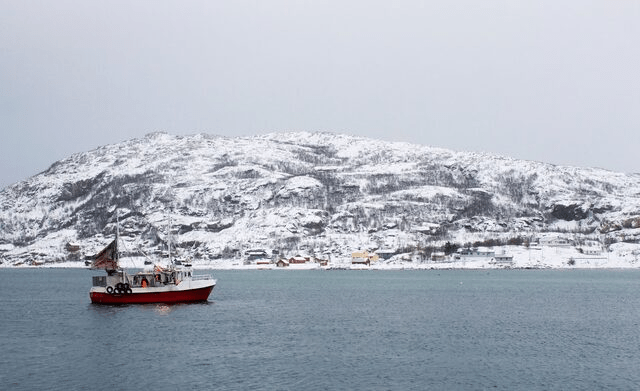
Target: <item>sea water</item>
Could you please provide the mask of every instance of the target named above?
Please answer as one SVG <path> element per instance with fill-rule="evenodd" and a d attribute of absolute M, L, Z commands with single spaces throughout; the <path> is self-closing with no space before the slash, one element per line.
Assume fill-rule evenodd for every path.
<path fill-rule="evenodd" d="M 93 271 L 75 269 L 0 269 L 0 390 L 352 390 L 547 390 L 640 389 L 640 270 L 367 271 L 213 271 L 219 282 L 206 304 L 101 306 L 91 304 L 88 295 Z"/>

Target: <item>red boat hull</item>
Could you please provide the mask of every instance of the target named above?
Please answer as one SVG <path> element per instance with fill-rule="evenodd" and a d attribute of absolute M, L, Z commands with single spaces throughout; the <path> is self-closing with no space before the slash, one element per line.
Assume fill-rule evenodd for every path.
<path fill-rule="evenodd" d="M 157 292 L 135 292 L 131 294 L 111 294 L 100 292 L 90 292 L 90 298 L 92 303 L 99 304 L 138 304 L 161 303 L 185 303 L 206 301 L 215 285 L 212 285 L 201 288 L 184 290 L 176 290 Z"/>

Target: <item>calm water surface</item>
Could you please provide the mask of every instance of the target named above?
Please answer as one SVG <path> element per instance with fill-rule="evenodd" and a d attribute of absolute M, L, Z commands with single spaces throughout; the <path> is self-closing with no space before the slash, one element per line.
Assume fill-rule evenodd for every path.
<path fill-rule="evenodd" d="M 525 270 L 499 271 L 213 271 L 219 282 L 207 304 L 105 306 L 91 305 L 88 294 L 93 273 L 87 270 L 0 269 L 0 334 L 3 352 L 0 356 L 0 390 L 119 390 L 138 389 L 161 390 L 474 390 L 491 389 L 514 390 L 640 390 L 640 270 L 557 271 Z"/>

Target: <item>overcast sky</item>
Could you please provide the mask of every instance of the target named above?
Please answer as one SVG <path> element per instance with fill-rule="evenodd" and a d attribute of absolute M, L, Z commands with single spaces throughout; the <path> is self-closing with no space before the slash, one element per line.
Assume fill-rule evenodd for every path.
<path fill-rule="evenodd" d="M 136 1 L 0 0 L 0 188 L 37 174 L 56 161 L 73 154 L 161 130 L 176 134 L 207 133 L 232 136 L 296 130 L 337 132 L 395 141 L 404 141 L 464 151 L 484 151 L 524 159 L 567 165 L 599 167 L 628 173 L 640 171 L 640 0 L 512 0 L 380 1 L 372 0 Z"/>

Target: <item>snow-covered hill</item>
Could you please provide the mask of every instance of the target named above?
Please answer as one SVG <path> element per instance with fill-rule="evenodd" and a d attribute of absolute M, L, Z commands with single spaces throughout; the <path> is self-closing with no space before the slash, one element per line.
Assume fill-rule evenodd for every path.
<path fill-rule="evenodd" d="M 163 250 L 167 237 L 167 222 L 171 217 L 175 244 L 196 262 L 213 265 L 237 258 L 248 249 L 278 250 L 280 254 L 306 253 L 336 260 L 349 258 L 352 251 L 384 249 L 397 254 L 413 253 L 413 258 L 427 259 L 432 252 L 468 245 L 500 245 L 529 243 L 547 235 L 568 239 L 576 248 L 586 241 L 599 243 L 606 249 L 616 248 L 612 243 L 630 242 L 618 256 L 636 256 L 634 244 L 640 239 L 640 176 L 589 168 L 565 167 L 486 154 L 458 152 L 407 143 L 395 143 L 328 133 L 282 133 L 244 138 L 231 138 L 202 135 L 181 137 L 156 132 L 143 138 L 79 153 L 53 164 L 47 171 L 0 191 L 0 257 L 5 265 L 81 261 L 107 244 L 115 234 L 117 209 L 124 248 L 133 254 L 140 248 L 149 254 Z"/>

